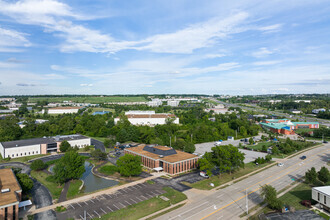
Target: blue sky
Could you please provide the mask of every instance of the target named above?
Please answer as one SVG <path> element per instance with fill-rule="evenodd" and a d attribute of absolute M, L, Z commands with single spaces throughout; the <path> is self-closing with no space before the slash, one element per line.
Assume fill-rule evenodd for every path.
<path fill-rule="evenodd" d="M 0 95 L 69 94 L 160 94 L 164 93 L 243 94 L 306 93 L 330 93 L 330 5 L 328 0 L 301 0 L 297 1 L 283 0 L 238 0 L 234 1 L 210 0 L 201 1 L 189 0 L 140 0 L 123 1 L 105 0 L 70 0 L 66 1 L 48 0 L 0 0 Z"/>

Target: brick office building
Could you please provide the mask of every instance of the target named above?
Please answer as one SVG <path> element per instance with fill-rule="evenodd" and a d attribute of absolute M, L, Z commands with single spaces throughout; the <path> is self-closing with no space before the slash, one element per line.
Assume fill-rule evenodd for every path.
<path fill-rule="evenodd" d="M 146 167 L 151 169 L 155 169 L 155 168 L 159 170 L 161 168 L 165 172 L 171 174 L 175 174 L 185 172 L 197 168 L 197 162 L 199 157 L 193 154 L 188 153 L 173 149 L 174 148 L 164 146 L 144 145 L 138 145 L 140 146 L 129 148 L 125 148 L 125 154 L 137 155 L 141 157 L 142 164 Z"/>
<path fill-rule="evenodd" d="M 16 177 L 11 169 L 0 169 L 0 219 L 3 220 L 18 220 L 19 203 L 21 199 L 22 190 L 16 178 Z"/>
<path fill-rule="evenodd" d="M 304 128 L 314 129 L 318 129 L 319 127 L 319 123 L 317 122 L 291 122 L 290 120 L 286 119 L 264 119 L 263 122 L 260 123 L 261 127 L 274 133 L 289 135 L 295 134 L 294 130 Z"/>

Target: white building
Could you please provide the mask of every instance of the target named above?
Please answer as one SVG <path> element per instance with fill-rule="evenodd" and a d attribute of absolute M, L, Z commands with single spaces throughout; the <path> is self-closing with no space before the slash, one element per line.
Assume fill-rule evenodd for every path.
<path fill-rule="evenodd" d="M 148 106 L 153 107 L 157 107 L 162 105 L 162 100 L 158 99 L 152 99 L 152 101 L 149 101 L 147 104 Z"/>
<path fill-rule="evenodd" d="M 301 102 L 307 103 L 311 103 L 311 100 L 295 100 L 294 102 L 298 103 Z"/>
<path fill-rule="evenodd" d="M 281 100 L 271 100 L 267 101 L 270 102 L 272 104 L 279 103 L 283 101 Z"/>
<path fill-rule="evenodd" d="M 314 114 L 318 114 L 319 112 L 323 112 L 327 111 L 323 108 L 319 108 L 321 109 L 313 109 L 312 112 Z"/>
<path fill-rule="evenodd" d="M 168 100 L 167 103 L 167 105 L 173 107 L 177 107 L 179 105 L 180 101 L 181 100 Z"/>
<path fill-rule="evenodd" d="M 316 201 L 320 204 L 322 208 L 328 211 L 330 211 L 330 186 L 323 186 L 319 187 L 313 187 L 312 190 L 312 199 Z"/>
<path fill-rule="evenodd" d="M 49 108 L 48 110 L 48 114 L 67 114 L 78 113 L 79 109 L 83 108 L 81 107 L 57 107 L 55 108 Z M 43 109 L 41 113 L 45 113 L 45 109 Z"/>
<path fill-rule="evenodd" d="M 210 108 L 204 110 L 207 112 L 213 111 L 215 114 L 226 114 L 227 112 L 231 113 L 233 111 L 229 111 L 228 108 L 225 108 L 224 105 L 221 104 L 213 108 Z"/>
<path fill-rule="evenodd" d="M 59 152 L 59 148 L 61 143 L 65 140 L 69 142 L 72 147 L 78 146 L 76 147 L 82 148 L 88 145 L 91 145 L 91 138 L 87 137 L 77 134 L 73 135 L 69 135 L 51 137 L 37 138 L 29 139 L 13 141 L 5 142 L 0 142 L 0 153 L 4 159 L 8 157 L 14 158 L 28 156 L 41 154 L 45 154 L 53 152 Z"/>
<path fill-rule="evenodd" d="M 302 112 L 299 110 L 294 109 L 290 111 L 291 113 L 296 114 L 300 114 Z"/>
<path fill-rule="evenodd" d="M 127 117 L 129 122 L 134 125 L 145 125 L 149 126 L 160 125 L 166 124 L 167 120 L 173 119 L 172 123 L 179 124 L 179 118 L 177 117 L 173 114 L 169 114 L 163 113 L 157 114 L 153 111 L 131 111 L 125 113 L 126 117 Z M 114 121 L 116 125 L 120 119 L 120 117 L 116 117 Z"/>

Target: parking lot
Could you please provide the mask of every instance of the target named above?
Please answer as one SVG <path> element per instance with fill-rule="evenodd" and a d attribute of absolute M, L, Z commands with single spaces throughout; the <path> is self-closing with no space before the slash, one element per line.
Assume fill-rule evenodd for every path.
<path fill-rule="evenodd" d="M 60 220 L 64 220 L 69 218 L 78 219 L 84 219 L 84 211 L 86 211 L 86 219 L 100 218 L 103 215 L 108 213 L 113 212 L 126 207 L 149 199 L 165 193 L 165 191 L 161 189 L 164 187 L 162 184 L 156 184 L 141 183 L 136 185 L 121 189 L 111 194 L 104 194 L 82 202 L 77 203 L 73 203 L 67 206 L 67 210 L 64 212 L 57 213 L 57 218 Z"/>

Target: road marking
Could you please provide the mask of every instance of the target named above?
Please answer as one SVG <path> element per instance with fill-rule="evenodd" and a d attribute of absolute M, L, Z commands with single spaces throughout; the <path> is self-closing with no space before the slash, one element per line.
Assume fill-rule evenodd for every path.
<path fill-rule="evenodd" d="M 151 195 L 147 193 L 146 194 L 148 197 L 149 195 L 151 199 L 153 196 L 154 195 Z"/>
<path fill-rule="evenodd" d="M 226 205 L 207 215 L 200 219 L 201 220 L 205 219 L 219 211 L 221 211 L 221 210 L 246 197 L 246 195 L 244 195 L 239 198 L 235 200 L 234 200 Z M 268 185 L 273 182 L 277 180 L 278 179 L 282 178 L 282 177 L 299 169 L 301 167 L 298 167 L 291 171 L 289 171 L 283 175 L 278 177 L 275 179 L 265 184 L 266 185 Z M 304 164 L 306 165 L 317 159 L 317 156 L 324 154 L 324 152 L 328 151 L 328 149 L 327 149 L 321 152 L 321 153 L 313 157 L 316 157 L 312 160 L 309 160 L 308 163 Z M 257 191 L 262 188 L 261 187 L 261 186 L 256 189 L 248 193 L 248 195 Z M 280 171 L 279 173 L 281 173 Z M 272 177 L 271 175 L 270 177 Z M 266 179 L 268 179 L 267 177 Z"/>
<path fill-rule="evenodd" d="M 97 198 L 99 197 L 94 197 L 99 201 L 101 201 Z"/>
<path fill-rule="evenodd" d="M 136 197 L 136 199 L 140 200 L 138 201 L 144 201 L 140 199 L 141 198 Z"/>
<path fill-rule="evenodd" d="M 74 206 L 73 207 L 70 203 L 69 205 L 74 209 L 75 209 Z"/>
<path fill-rule="evenodd" d="M 91 219 L 94 218 L 87 212 L 86 212 Z"/>
<path fill-rule="evenodd" d="M 139 203 L 137 202 L 131 198 L 129 199 L 131 200 L 135 203 Z"/>
<path fill-rule="evenodd" d="M 113 211 L 109 206 L 106 206 L 112 213 Z"/>
<path fill-rule="evenodd" d="M 102 217 L 94 210 L 94 211 L 99 217 L 100 218 Z"/>
<path fill-rule="evenodd" d="M 83 202 L 87 205 L 89 204 L 85 201 Z"/>
<path fill-rule="evenodd" d="M 195 207 L 184 212 L 179 215 L 176 216 L 172 218 L 169 218 L 171 219 L 169 220 L 174 219 L 178 216 L 180 216 L 184 215 L 184 214 L 196 209 L 198 208 L 196 207 L 199 207 L 205 204 L 209 203 L 210 202 L 205 202 Z"/>
<path fill-rule="evenodd" d="M 124 207 L 126 207 L 126 206 L 119 202 L 120 205 Z"/>
<path fill-rule="evenodd" d="M 77 202 L 76 204 L 77 204 L 81 207 L 83 206 Z"/>
<path fill-rule="evenodd" d="M 119 208 L 114 204 L 113 203 L 114 207 L 115 207 L 119 210 L 121 208 Z"/>
<path fill-rule="evenodd" d="M 104 199 L 105 199 L 107 198 L 103 195 L 100 196 Z"/>
<path fill-rule="evenodd" d="M 92 199 L 88 200 L 95 204 L 95 203 Z"/>
<path fill-rule="evenodd" d="M 127 201 L 125 200 L 126 203 L 130 205 L 132 205 Z"/>
<path fill-rule="evenodd" d="M 104 212 L 106 214 L 107 214 L 101 207 L 100 210 Z"/>
<path fill-rule="evenodd" d="M 118 193 L 121 194 L 122 194 L 119 190 L 114 194 Z"/>
<path fill-rule="evenodd" d="M 84 218 L 80 215 L 79 215 L 82 220 L 84 220 Z"/>
<path fill-rule="evenodd" d="M 140 196 L 144 198 L 144 199 L 148 199 L 148 198 L 142 195 Z"/>
<path fill-rule="evenodd" d="M 161 191 L 157 190 L 154 191 L 157 191 L 159 194 L 163 194 Z"/>
<path fill-rule="evenodd" d="M 126 188 L 121 189 L 126 193 L 128 192 L 124 189 Z"/>
<path fill-rule="evenodd" d="M 223 196 L 223 194 L 222 194 L 218 196 L 216 197 L 219 198 Z"/>

